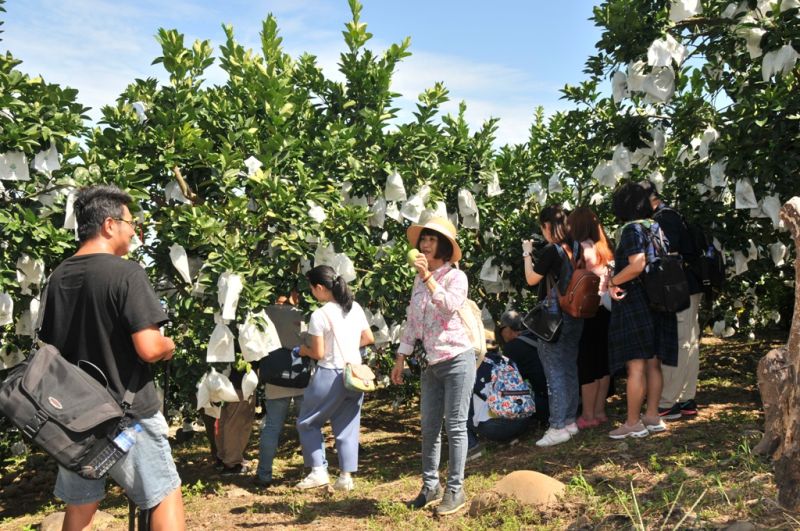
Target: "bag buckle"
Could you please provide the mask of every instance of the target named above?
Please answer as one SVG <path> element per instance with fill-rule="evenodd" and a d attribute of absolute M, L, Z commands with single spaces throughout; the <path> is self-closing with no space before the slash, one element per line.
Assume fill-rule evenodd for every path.
<path fill-rule="evenodd" d="M 48 415 L 42 410 L 37 410 L 31 422 L 27 424 L 22 428 L 22 432 L 30 438 L 33 439 L 43 426 L 49 419 Z"/>

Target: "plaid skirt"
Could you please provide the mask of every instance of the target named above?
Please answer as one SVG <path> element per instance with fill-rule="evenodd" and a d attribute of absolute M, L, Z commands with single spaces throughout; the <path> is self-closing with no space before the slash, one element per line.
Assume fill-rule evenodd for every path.
<path fill-rule="evenodd" d="M 609 368 L 612 375 L 624 369 L 627 362 L 632 360 L 658 358 L 666 365 L 677 366 L 678 356 L 677 322 L 675 313 L 656 312 L 650 309 L 642 284 L 638 282 L 631 282 L 626 287 L 627 294 L 621 301 L 613 301 L 608 336 Z"/>

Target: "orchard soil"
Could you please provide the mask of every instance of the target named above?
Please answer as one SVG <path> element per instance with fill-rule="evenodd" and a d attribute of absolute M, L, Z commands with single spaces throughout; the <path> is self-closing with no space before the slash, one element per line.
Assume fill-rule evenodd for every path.
<path fill-rule="evenodd" d="M 583 431 L 568 443 L 542 450 L 534 445 L 544 428 L 532 428 L 514 444 L 488 446 L 482 457 L 467 464 L 466 491 L 471 497 L 487 490 L 506 473 L 522 469 L 541 471 L 567 484 L 567 495 L 558 503 L 542 512 L 507 500 L 490 510 L 471 517 L 466 509 L 449 517 L 437 518 L 431 510 L 409 511 L 402 502 L 414 498 L 420 486 L 420 432 L 417 401 L 401 405 L 395 412 L 388 394 L 367 397 L 362 417 L 362 454 L 354 492 L 336 493 L 323 489 L 301 492 L 292 487 L 303 476 L 302 462 L 293 426 L 287 426 L 276 463 L 276 484 L 266 489 L 253 485 L 252 475 L 221 477 L 213 468 L 204 432 L 173 440 L 173 450 L 182 479 L 188 529 L 556 529 L 724 529 L 737 522 L 749 522 L 759 529 L 800 529 L 800 515 L 784 511 L 775 503 L 776 493 L 770 462 L 750 451 L 760 439 L 763 417 L 755 376 L 758 359 L 786 338 L 777 337 L 756 341 L 703 339 L 700 384 L 697 400 L 700 406 L 698 417 L 670 422 L 668 432 L 637 440 L 612 441 L 606 435 L 610 426 Z M 4 466 L 0 485 L 0 529 L 37 529 L 45 516 L 64 507 L 51 495 L 56 465 L 46 456 L 35 452 Z M 116 518 L 106 529 L 127 529 L 127 501 L 118 487 L 111 487 L 101 508 Z M 609 398 L 609 415 L 613 424 L 622 418 L 625 403 L 619 395 Z M 254 467 L 257 462 L 258 429 L 255 425 L 247 455 Z M 333 478 L 336 474 L 332 435 L 328 431 L 326 444 Z M 624 389 L 624 381 L 617 381 L 617 389 Z"/>

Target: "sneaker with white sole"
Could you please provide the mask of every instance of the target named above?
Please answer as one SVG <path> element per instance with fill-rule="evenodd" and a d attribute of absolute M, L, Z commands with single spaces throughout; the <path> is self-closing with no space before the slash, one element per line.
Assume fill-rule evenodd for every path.
<path fill-rule="evenodd" d="M 641 438 L 646 436 L 650 433 L 641 421 L 632 426 L 630 426 L 624 423 L 616 429 L 609 432 L 609 437 L 613 439 L 624 439 L 628 437 Z"/>
<path fill-rule="evenodd" d="M 657 433 L 666 431 L 667 427 L 663 419 L 659 417 L 651 418 L 646 416 L 642 416 L 642 422 L 648 432 L 653 433 Z"/>
<path fill-rule="evenodd" d="M 579 428 L 576 422 L 572 422 L 574 423 L 569 424 L 564 427 L 570 435 L 571 436 L 575 435 L 579 433 Z"/>
<path fill-rule="evenodd" d="M 545 447 L 557 445 L 568 441 L 572 437 L 565 427 L 560 429 L 554 428 L 550 428 L 545 432 L 544 436 L 535 443 L 537 447 Z"/>
<path fill-rule="evenodd" d="M 352 476 L 339 476 L 333 485 L 333 489 L 339 491 L 350 491 L 354 489 L 354 482 Z"/>
<path fill-rule="evenodd" d="M 307 475 L 304 479 L 297 484 L 297 488 L 302 489 L 310 489 L 320 487 L 329 484 L 329 477 L 327 471 L 323 470 L 316 470 L 312 469 L 312 472 Z"/>
<path fill-rule="evenodd" d="M 448 490 L 444 495 L 441 502 L 436 509 L 436 514 L 439 516 L 446 516 L 455 513 L 466 505 L 466 496 L 462 488 L 457 491 Z"/>
<path fill-rule="evenodd" d="M 407 506 L 412 509 L 421 509 L 439 504 L 442 500 L 443 496 L 443 490 L 440 484 L 437 484 L 434 489 L 428 489 L 427 487 L 423 487 L 415 499 L 407 503 Z"/>
<path fill-rule="evenodd" d="M 662 418 L 668 420 L 676 420 L 682 417 L 681 409 L 679 404 L 674 404 L 673 406 L 664 408 L 660 407 L 658 409 L 658 415 Z"/>

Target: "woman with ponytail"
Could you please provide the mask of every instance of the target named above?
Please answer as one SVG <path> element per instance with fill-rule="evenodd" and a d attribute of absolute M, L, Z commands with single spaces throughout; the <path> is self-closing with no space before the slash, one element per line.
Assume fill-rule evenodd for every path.
<path fill-rule="evenodd" d="M 330 266 L 322 265 L 310 270 L 307 274 L 312 296 L 324 305 L 312 313 L 309 324 L 310 345 L 301 345 L 299 354 L 317 360 L 317 369 L 304 394 L 302 407 L 298 415 L 297 424 L 305 465 L 311 468 L 311 473 L 298 484 L 298 488 L 305 489 L 327 485 L 329 480 L 324 453 L 324 445 L 320 445 L 322 427 L 330 420 L 335 438 L 340 470 L 340 474 L 333 487 L 338 490 L 353 490 L 353 481 L 351 474 L 357 470 L 361 405 L 363 401 L 363 393 L 349 390 L 344 387 L 343 373 L 347 362 L 355 365 L 362 364 L 359 348 L 374 343 L 374 338 L 362 308 L 354 299 L 352 293 L 344 280 Z"/>

